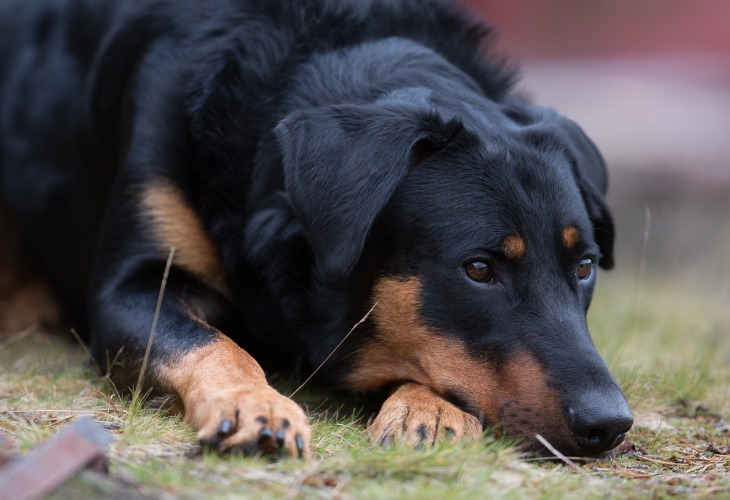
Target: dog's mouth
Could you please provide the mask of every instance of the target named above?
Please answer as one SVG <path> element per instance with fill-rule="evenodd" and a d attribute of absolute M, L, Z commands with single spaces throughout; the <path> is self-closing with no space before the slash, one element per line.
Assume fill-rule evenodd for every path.
<path fill-rule="evenodd" d="M 504 434 L 521 440 L 521 448 L 526 451 L 543 457 L 559 457 L 566 456 L 570 458 L 585 457 L 600 457 L 617 447 L 624 441 L 633 423 L 630 413 L 626 416 L 620 407 L 613 406 L 613 411 L 609 413 L 594 412 L 594 420 L 589 423 L 570 417 L 571 411 L 568 417 L 540 415 L 536 410 L 514 400 L 504 404 L 499 426 Z"/>

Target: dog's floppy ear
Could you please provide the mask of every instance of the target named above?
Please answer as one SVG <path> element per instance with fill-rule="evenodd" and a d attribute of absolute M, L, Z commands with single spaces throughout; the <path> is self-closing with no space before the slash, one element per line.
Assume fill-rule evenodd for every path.
<path fill-rule="evenodd" d="M 359 258 L 372 225 L 391 197 L 410 167 L 441 148 L 462 128 L 459 122 L 451 121 L 446 123 L 433 113 L 406 106 L 391 106 L 375 103 L 367 105 L 341 105 L 294 113 L 280 123 L 275 130 L 282 152 L 286 188 L 295 213 L 302 223 L 320 269 L 327 279 L 338 279 L 350 272 Z"/>
<path fill-rule="evenodd" d="M 601 251 L 602 255 L 599 263 L 602 268 L 609 269 L 614 266 L 614 254 L 613 250 L 615 234 L 613 217 L 605 199 L 608 183 L 608 175 L 605 163 L 598 149 L 577 124 L 563 117 L 558 117 L 559 124 L 558 133 L 562 141 L 567 145 L 573 161 L 572 167 L 573 175 L 579 188 L 593 226 L 595 239 Z"/>

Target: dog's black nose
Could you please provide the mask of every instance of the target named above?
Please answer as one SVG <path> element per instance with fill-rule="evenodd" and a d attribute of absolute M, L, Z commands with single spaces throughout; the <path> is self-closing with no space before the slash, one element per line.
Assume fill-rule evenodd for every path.
<path fill-rule="evenodd" d="M 604 392 L 593 392 L 583 395 L 577 404 L 570 407 L 569 412 L 570 427 L 582 452 L 587 455 L 595 455 L 613 448 L 621 443 L 633 424 L 633 418 L 623 394 L 616 388 L 617 394 L 608 395 Z"/>

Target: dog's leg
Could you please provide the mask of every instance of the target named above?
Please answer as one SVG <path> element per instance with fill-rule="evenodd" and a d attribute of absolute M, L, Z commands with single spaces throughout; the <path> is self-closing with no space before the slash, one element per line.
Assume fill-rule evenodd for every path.
<path fill-rule="evenodd" d="M 206 446 L 222 450 L 238 448 L 248 452 L 275 453 L 282 449 L 292 456 L 308 456 L 310 431 L 305 414 L 298 405 L 269 386 L 261 369 L 254 359 L 224 335 L 217 332 L 208 344 L 191 350 L 172 363 L 157 365 L 157 378 L 181 397 L 185 410 L 185 420 L 198 430 L 198 439 Z"/>
<path fill-rule="evenodd" d="M 293 456 L 309 456 L 310 430 L 306 416 L 299 406 L 270 387 L 260 366 L 248 353 L 193 312 L 204 308 L 194 285 L 173 270 L 165 293 L 154 339 L 146 367 L 143 390 L 152 389 L 154 393 L 174 394 L 182 401 L 185 421 L 198 431 L 198 437 L 203 445 L 223 451 L 237 448 L 247 452 L 275 453 L 283 451 Z M 112 378 L 118 383 L 133 387 L 143 363 L 145 347 L 154 313 L 157 291 L 150 283 L 145 291 L 145 282 L 132 275 L 123 283 L 100 296 L 94 320 L 94 354 L 99 364 L 116 357 L 120 366 L 111 366 Z"/>
<path fill-rule="evenodd" d="M 428 387 L 415 383 L 404 383 L 398 387 L 384 403 L 380 411 L 368 429 L 371 440 L 376 443 L 388 445 L 393 442 L 403 441 L 406 445 L 419 447 L 431 445 L 447 439 L 476 439 L 482 434 L 482 426 L 477 418 L 463 411 L 439 396 Z"/>
<path fill-rule="evenodd" d="M 223 328 L 245 337 L 243 322 L 237 320 L 236 309 L 225 286 L 225 274 L 214 247 L 196 214 L 186 202 L 180 191 L 167 184 L 148 184 L 139 203 L 122 202 L 112 206 L 98 252 L 90 307 L 92 328 L 92 353 L 102 369 L 107 368 L 120 388 L 135 387 L 142 366 L 146 363 L 142 390 L 178 396 L 184 408 L 184 419 L 195 428 L 202 443 L 221 451 L 239 449 L 249 452 L 276 453 L 280 451 L 299 457 L 309 456 L 310 428 L 302 408 L 269 386 L 257 361 L 217 328 Z M 167 255 L 171 246 L 176 249 L 161 303 L 153 341 L 147 360 L 145 352 L 150 335 Z"/>

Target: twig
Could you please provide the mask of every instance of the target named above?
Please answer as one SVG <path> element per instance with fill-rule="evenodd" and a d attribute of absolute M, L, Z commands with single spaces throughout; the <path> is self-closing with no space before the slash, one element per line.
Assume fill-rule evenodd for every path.
<path fill-rule="evenodd" d="M 31 414 L 54 413 L 77 414 L 83 415 L 84 414 L 105 413 L 110 410 L 95 409 L 89 410 L 78 410 L 56 409 L 29 409 L 25 410 L 1 410 L 0 414 L 7 414 L 11 415 L 16 414 L 20 414 L 18 415 L 33 413 Z"/>
<path fill-rule="evenodd" d="M 0 350 L 1 352 L 4 348 L 12 343 L 17 342 L 35 333 L 38 329 L 38 325 L 31 325 L 25 329 L 9 337 L 4 340 L 0 341 Z"/>
<path fill-rule="evenodd" d="M 660 459 L 653 458 L 645 455 L 636 455 L 636 459 L 653 463 L 662 465 L 679 466 L 691 465 L 687 463 L 682 463 L 669 461 Z"/>
<path fill-rule="evenodd" d="M 90 352 L 88 348 L 81 338 L 77 331 L 73 328 L 72 329 L 71 327 L 70 332 L 79 345 L 85 353 L 86 357 L 92 360 L 93 362 L 93 359 Z"/>
<path fill-rule="evenodd" d="M 93 389 L 93 391 L 103 398 L 105 399 L 115 412 L 118 412 L 123 413 L 123 410 L 122 410 L 116 405 L 111 397 L 105 393 L 96 389 Z"/>
<path fill-rule="evenodd" d="M 170 270 L 176 249 L 175 247 L 171 247 L 164 272 L 159 292 L 151 329 L 145 353 L 139 375 L 136 388 L 136 394 L 141 394 L 141 388 L 144 377 L 156 330 L 165 290 Z"/>
<path fill-rule="evenodd" d="M 543 444 L 553 455 L 575 470 L 582 471 L 582 469 L 576 465 L 577 464 L 561 453 L 554 447 L 543 437 L 539 434 L 535 434 L 535 438 Z"/>
<path fill-rule="evenodd" d="M 340 347 L 354 331 L 357 327 L 367 320 L 369 316 L 373 311 L 378 304 L 378 302 L 375 302 L 368 312 L 355 324 L 347 334 L 335 347 L 319 366 L 315 369 L 312 373 L 294 392 L 289 395 L 289 398 L 291 398 L 301 390 L 314 376 L 331 357 Z"/>

